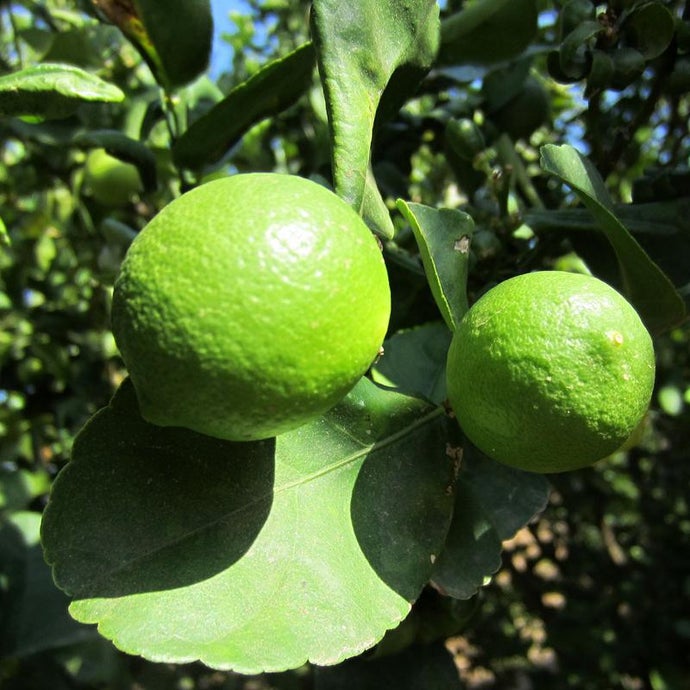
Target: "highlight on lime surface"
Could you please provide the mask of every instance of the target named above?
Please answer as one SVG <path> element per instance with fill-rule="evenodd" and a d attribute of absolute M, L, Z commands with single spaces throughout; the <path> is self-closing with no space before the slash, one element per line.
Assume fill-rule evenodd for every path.
<path fill-rule="evenodd" d="M 137 167 L 108 154 L 105 149 L 99 148 L 91 151 L 87 156 L 84 167 L 84 185 L 93 198 L 104 206 L 121 206 L 131 201 L 134 196 L 142 191 L 143 187 Z"/>
<path fill-rule="evenodd" d="M 608 284 L 588 275 L 556 271 L 541 271 L 512 277 L 487 292 L 468 310 L 453 337 L 447 360 L 447 380 L 449 401 L 465 434 L 483 453 L 508 465 L 533 472 L 554 473 L 586 467 L 616 451 L 632 434 L 647 411 L 654 383 L 655 367 L 652 339 L 632 305 Z"/>
<path fill-rule="evenodd" d="M 296 428 L 326 412 L 347 394 L 377 357 L 387 329 L 390 313 L 390 291 L 386 269 L 378 242 L 359 215 L 333 192 L 305 178 L 273 173 L 239 174 L 203 184 L 173 201 L 148 223 L 129 248 L 114 287 L 112 314 L 113 333 L 136 390 L 142 414 L 149 422 L 165 426 L 180 426 L 223 439 L 245 441 L 271 437 Z"/>

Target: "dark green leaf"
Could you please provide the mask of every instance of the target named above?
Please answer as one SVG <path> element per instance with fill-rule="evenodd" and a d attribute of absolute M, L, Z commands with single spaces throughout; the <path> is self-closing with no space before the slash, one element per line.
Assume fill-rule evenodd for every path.
<path fill-rule="evenodd" d="M 68 599 L 53 583 L 50 570 L 44 562 L 39 542 L 40 514 L 33 512 L 18 512 L 0 521 L 0 579 L 5 592 L 0 620 L 0 652 L 4 656 L 20 657 L 77 643 L 95 636 L 95 630 L 77 624 L 68 614 Z"/>
<path fill-rule="evenodd" d="M 151 68 L 158 82 L 167 88 L 174 88 L 189 82 L 206 69 L 210 56 L 213 31 L 213 21 L 209 0 L 169 0 L 163 3 L 157 0 L 93 0 L 98 9 L 113 23 L 118 26 L 123 33 L 138 49 Z"/>
<path fill-rule="evenodd" d="M 491 111 L 499 109 L 520 94 L 528 77 L 532 63 L 532 59 L 521 59 L 510 63 L 498 69 L 492 70 L 484 79 L 482 83 L 482 93 L 486 101 L 487 109 Z"/>
<path fill-rule="evenodd" d="M 360 659 L 352 660 L 336 668 L 316 668 L 315 690 L 462 690 L 459 674 L 451 656 L 442 644 L 412 647 L 401 654 L 374 660 Z"/>
<path fill-rule="evenodd" d="M 156 190 L 157 181 L 156 158 L 152 151 L 140 141 L 133 139 L 116 130 L 94 130 L 78 134 L 74 140 L 76 144 L 91 148 L 103 148 L 111 155 L 125 162 L 135 165 L 139 171 L 144 188 L 148 191 Z"/>
<path fill-rule="evenodd" d="M 45 119 L 66 117 L 72 114 L 85 102 L 121 102 L 124 98 L 124 94 L 119 88 L 80 68 L 64 64 L 45 63 L 0 77 L 0 116 L 34 116 Z"/>
<path fill-rule="evenodd" d="M 430 0 L 360 0 L 354 3 L 337 0 L 315 0 L 312 9 L 312 27 L 332 138 L 332 156 L 335 191 L 358 211 L 375 231 L 389 239 L 393 234 L 392 223 L 369 172 L 371 143 L 379 104 L 387 114 L 410 96 L 433 62 L 437 52 L 439 33 L 439 6 Z"/>
<path fill-rule="evenodd" d="M 586 21 L 595 19 L 596 6 L 589 0 L 570 0 L 564 4 L 559 13 L 558 23 L 561 40 L 581 24 Z"/>
<path fill-rule="evenodd" d="M 651 60 L 661 55 L 668 47 L 673 39 L 675 31 L 675 21 L 670 11 L 661 2 L 645 2 L 634 7 L 623 22 L 622 28 L 628 38 L 628 42 L 640 52 L 646 60 Z"/>
<path fill-rule="evenodd" d="M 191 168 L 198 168 L 221 159 L 250 127 L 264 118 L 283 111 L 305 92 L 311 82 L 315 58 L 312 43 L 307 43 L 285 57 L 272 61 L 257 72 L 250 79 L 234 88 L 224 99 L 191 125 L 174 146 L 174 155 L 178 164 Z"/>
<path fill-rule="evenodd" d="M 540 148 L 542 169 L 556 176 L 573 189 L 582 202 L 590 211 L 615 251 L 619 265 L 625 294 L 637 310 L 648 328 L 657 333 L 665 330 L 685 319 L 685 305 L 668 278 L 649 257 L 614 213 L 613 205 L 601 177 L 590 161 L 569 145 L 546 145 Z"/>
<path fill-rule="evenodd" d="M 398 200 L 398 207 L 413 229 L 431 291 L 444 319 L 451 330 L 455 330 L 468 308 L 466 292 L 469 250 L 474 227 L 472 219 L 467 213 L 453 209 L 437 209 L 419 204 Z"/>
<path fill-rule="evenodd" d="M 422 397 L 436 404 L 441 404 L 447 397 L 445 376 L 447 354 L 452 335 L 445 323 L 435 322 L 397 333 L 384 343 L 384 354 L 379 360 L 372 371 L 374 380 L 380 384 L 394 387 L 402 392 Z"/>
<path fill-rule="evenodd" d="M 571 78 L 578 79 L 587 74 L 591 67 L 591 50 L 597 36 L 604 31 L 604 27 L 598 21 L 588 21 L 582 23 L 565 38 L 562 44 L 559 55 L 560 67 L 563 73 Z"/>
<path fill-rule="evenodd" d="M 488 578 L 498 570 L 501 564 L 502 543 L 546 507 L 550 488 L 546 479 L 541 475 L 521 471 L 498 463 L 482 455 L 472 446 L 465 449 L 457 487 L 454 516 L 444 549 L 436 563 L 432 578 L 435 585 L 445 594 L 460 599 L 472 598 Z"/>
<path fill-rule="evenodd" d="M 125 382 L 111 403 L 88 423 L 75 442 L 72 461 L 56 480 L 43 523 L 43 544 L 59 585 L 74 597 L 70 612 L 82 622 L 98 622 L 100 631 L 123 650 L 160 661 L 183 662 L 199 658 L 208 665 L 247 673 L 301 666 L 307 659 L 319 664 L 332 664 L 370 647 L 404 618 L 429 576 L 434 556 L 441 548 L 450 518 L 452 470 L 445 452 L 443 413 L 421 401 L 380 389 L 364 378 L 350 395 L 326 417 L 275 440 L 244 444 L 229 443 L 184 430 L 156 427 L 140 419 L 132 386 Z"/>
<path fill-rule="evenodd" d="M 439 53 L 439 63 L 444 65 L 457 64 L 491 64 L 511 59 L 523 52 L 529 45 L 536 34 L 538 13 L 536 0 L 478 0 L 469 6 L 444 20 L 441 31 L 441 45 Z"/>
<path fill-rule="evenodd" d="M 595 90 L 605 89 L 611 84 L 614 74 L 615 68 L 613 60 L 608 52 L 600 50 L 593 50 L 591 54 L 591 64 L 590 71 L 587 78 L 587 92 L 589 93 Z"/>
<path fill-rule="evenodd" d="M 617 49 L 612 56 L 614 69 L 611 81 L 611 88 L 619 90 L 622 90 L 638 79 L 644 71 L 646 65 L 644 56 L 637 50 L 630 47 L 624 46 Z"/>

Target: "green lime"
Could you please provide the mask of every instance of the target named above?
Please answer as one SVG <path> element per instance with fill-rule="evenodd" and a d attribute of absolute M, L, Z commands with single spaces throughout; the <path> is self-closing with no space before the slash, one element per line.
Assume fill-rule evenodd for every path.
<path fill-rule="evenodd" d="M 114 288 L 112 322 L 114 335 L 137 392 L 143 417 L 154 424 L 186 427 L 211 436 L 240 441 L 266 438 L 293 429 L 327 411 L 351 389 L 377 356 L 387 328 L 390 312 L 390 292 L 386 270 L 378 242 L 356 212 L 335 194 L 316 183 L 295 176 L 261 173 L 235 175 L 203 184 L 170 203 L 144 229 L 130 246 Z"/>
<path fill-rule="evenodd" d="M 84 170 L 84 178 L 85 186 L 96 201 L 106 206 L 121 206 L 130 201 L 134 195 L 142 191 L 142 184 L 138 170 L 134 165 L 122 161 L 115 157 L 110 155 L 103 149 L 94 149 L 87 157 Z"/>
<path fill-rule="evenodd" d="M 449 401 L 466 436 L 488 456 L 513 466 L 534 472 L 561 472 L 587 466 L 617 450 L 633 432 L 648 408 L 654 382 L 654 352 L 651 338 L 632 306 L 609 285 L 591 276 L 557 271 L 528 273 L 505 281 L 482 296 L 466 314 L 454 335 L 448 356 L 447 375 Z"/>

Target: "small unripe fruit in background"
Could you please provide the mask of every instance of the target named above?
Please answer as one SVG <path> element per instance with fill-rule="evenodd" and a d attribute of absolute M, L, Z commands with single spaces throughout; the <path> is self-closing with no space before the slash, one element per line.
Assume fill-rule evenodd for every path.
<path fill-rule="evenodd" d="M 84 184 L 88 193 L 98 202 L 105 206 L 121 206 L 131 201 L 134 196 L 142 191 L 142 182 L 136 166 L 122 161 L 108 153 L 103 149 L 95 149 L 88 154 L 84 168 Z"/>

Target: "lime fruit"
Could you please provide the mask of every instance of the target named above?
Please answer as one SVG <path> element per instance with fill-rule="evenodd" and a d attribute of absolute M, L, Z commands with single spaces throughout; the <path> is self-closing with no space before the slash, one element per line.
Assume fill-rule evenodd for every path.
<path fill-rule="evenodd" d="M 138 395 L 142 416 L 152 423 L 165 426 L 182 426 L 218 438 L 241 441 L 269 438 L 299 426 L 325 412 L 347 394 L 376 358 L 389 323 L 391 293 L 379 243 L 355 211 L 335 194 L 313 182 L 295 176 L 267 173 L 238 174 L 203 184 L 178 198 L 154 217 L 131 244 L 115 284 L 112 309 L 113 333 Z"/>
<path fill-rule="evenodd" d="M 93 198 L 104 206 L 121 206 L 129 202 L 134 195 L 142 191 L 142 182 L 136 166 L 122 161 L 115 157 L 110 155 L 103 149 L 94 149 L 87 157 L 84 169 L 84 183 Z"/>
<path fill-rule="evenodd" d="M 587 466 L 617 450 L 633 432 L 648 408 L 654 382 L 654 353 L 651 338 L 632 306 L 615 290 L 602 281 L 587 275 L 545 270 L 512 278 L 485 293 L 466 314 L 454 335 L 447 359 L 447 383 L 450 403 L 466 436 L 485 454 L 508 465 L 535 472 L 561 472 Z"/>

